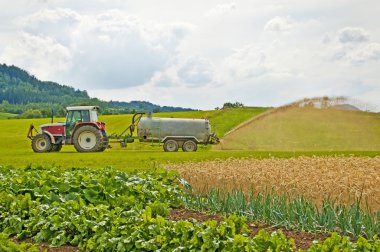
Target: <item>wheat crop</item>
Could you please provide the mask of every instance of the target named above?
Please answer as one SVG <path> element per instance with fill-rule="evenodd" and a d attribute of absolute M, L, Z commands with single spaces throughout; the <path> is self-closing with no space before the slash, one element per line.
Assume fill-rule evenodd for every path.
<path fill-rule="evenodd" d="M 227 191 L 238 190 L 248 193 L 252 192 L 259 193 L 268 192 L 280 195 L 286 194 L 291 198 L 302 196 L 320 205 L 325 198 L 338 203 L 347 204 L 357 203 L 359 199 L 361 204 L 373 211 L 380 211 L 380 157 L 371 158 L 367 157 L 301 157 L 285 159 L 278 158 L 262 159 L 234 159 L 210 161 L 198 163 L 168 164 L 166 168 L 179 171 L 180 175 L 191 184 L 196 193 L 206 193 L 210 190 L 216 188 L 222 189 Z"/>

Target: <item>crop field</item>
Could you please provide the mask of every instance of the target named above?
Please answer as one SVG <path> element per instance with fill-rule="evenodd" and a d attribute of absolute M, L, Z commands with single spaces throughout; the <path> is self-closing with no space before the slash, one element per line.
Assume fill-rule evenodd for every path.
<path fill-rule="evenodd" d="M 164 166 L 168 169 L 177 171 L 189 184 L 190 191 L 197 200 L 188 202 L 188 207 L 202 211 L 227 214 L 235 213 L 246 216 L 252 221 L 283 226 L 289 229 L 299 229 L 314 232 L 331 232 L 337 230 L 354 236 L 363 235 L 370 237 L 380 232 L 380 157 L 300 157 L 285 159 L 276 158 L 264 159 L 239 159 L 217 160 L 199 163 L 173 164 Z"/>
<path fill-rule="evenodd" d="M 380 114 L 356 111 L 349 111 L 329 109 L 302 108 L 296 107 L 286 107 L 277 109 L 263 116 L 259 116 L 227 135 L 219 146 L 216 146 L 217 149 L 230 150 L 268 150 L 287 151 L 291 150 L 298 151 L 317 151 L 322 150 L 339 151 L 361 151 L 380 150 Z"/>
<path fill-rule="evenodd" d="M 175 174 L 160 170 L 130 174 L 107 168 L 99 170 L 83 169 L 43 169 L 39 168 L 11 169 L 0 167 L 0 229 L 3 233 L 0 237 L 0 241 L 11 234 L 20 239 L 30 238 L 35 242 L 48 242 L 54 246 L 70 245 L 85 251 L 276 251 L 295 251 L 297 248 L 293 239 L 287 239 L 280 230 L 270 234 L 264 230 L 252 236 L 245 218 L 234 215 L 219 221 L 213 220 L 199 222 L 194 219 L 173 221 L 169 217 L 170 209 L 184 206 L 186 195 L 176 182 Z M 341 249 L 348 251 L 378 251 L 380 242 L 377 237 L 367 239 L 360 237 L 356 243 L 335 233 L 324 242 L 315 242 L 303 251 L 331 251 Z M 36 251 L 36 245 L 23 244 L 23 250 L 5 239 L 5 243 L 14 247 L 14 251 L 25 251 L 25 247 L 32 251 Z M 72 251 L 73 247 L 68 247 L 66 251 Z"/>
<path fill-rule="evenodd" d="M 302 196 L 320 206 L 323 200 L 328 198 L 333 201 L 349 205 L 356 203 L 360 198 L 363 208 L 367 206 L 374 211 L 380 211 L 380 157 L 301 157 L 284 159 L 277 158 L 263 159 L 238 159 L 216 160 L 199 163 L 171 164 L 164 166 L 168 169 L 175 170 L 192 186 L 194 191 L 198 193 L 206 193 L 213 189 L 218 188 L 226 191 L 241 190 L 248 194 L 252 192 L 257 193 L 264 193 L 268 192 L 280 195 L 285 194 L 291 198 Z"/>

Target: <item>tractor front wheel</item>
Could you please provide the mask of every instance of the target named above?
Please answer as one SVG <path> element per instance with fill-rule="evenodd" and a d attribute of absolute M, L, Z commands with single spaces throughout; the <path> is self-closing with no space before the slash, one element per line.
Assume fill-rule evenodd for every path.
<path fill-rule="evenodd" d="M 93 152 L 102 151 L 103 143 L 103 136 L 101 131 L 95 127 L 91 125 L 83 125 L 76 130 L 73 135 L 73 142 L 75 149 L 79 152 Z"/>
<path fill-rule="evenodd" d="M 48 135 L 44 134 L 38 134 L 33 138 L 32 143 L 32 147 L 33 151 L 38 153 L 49 152 L 52 150 L 53 146 L 50 139 Z"/>

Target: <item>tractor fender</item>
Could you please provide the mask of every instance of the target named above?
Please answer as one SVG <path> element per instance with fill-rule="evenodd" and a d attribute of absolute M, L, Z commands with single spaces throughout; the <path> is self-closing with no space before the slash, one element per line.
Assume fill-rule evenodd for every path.
<path fill-rule="evenodd" d="M 71 141 L 73 140 L 72 138 L 77 129 L 85 125 L 91 125 L 98 129 L 100 131 L 104 131 L 105 133 L 105 124 L 102 122 L 81 122 L 77 123 L 72 131 L 71 136 Z"/>
<path fill-rule="evenodd" d="M 106 131 L 105 127 L 105 123 L 101 122 L 80 122 L 76 124 L 73 130 L 73 132 L 79 127 L 85 125 L 92 125 L 98 129 L 102 131 Z"/>
<path fill-rule="evenodd" d="M 52 144 L 56 144 L 54 143 L 56 142 L 54 137 L 50 132 L 43 130 L 42 133 L 48 135 L 50 139 Z"/>

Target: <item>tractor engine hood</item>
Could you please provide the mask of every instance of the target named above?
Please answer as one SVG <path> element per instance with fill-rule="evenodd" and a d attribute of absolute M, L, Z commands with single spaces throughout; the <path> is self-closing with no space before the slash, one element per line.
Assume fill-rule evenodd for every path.
<path fill-rule="evenodd" d="M 63 122 L 60 122 L 56 123 L 52 123 L 44 124 L 40 125 L 40 129 L 42 130 L 44 128 L 50 127 L 61 126 L 65 126 L 65 123 Z"/>
<path fill-rule="evenodd" d="M 55 135 L 56 134 L 60 135 L 63 134 L 64 134 L 65 123 L 63 122 L 59 122 L 57 123 L 52 123 L 40 125 L 40 129 L 42 133 L 44 131 Z"/>

